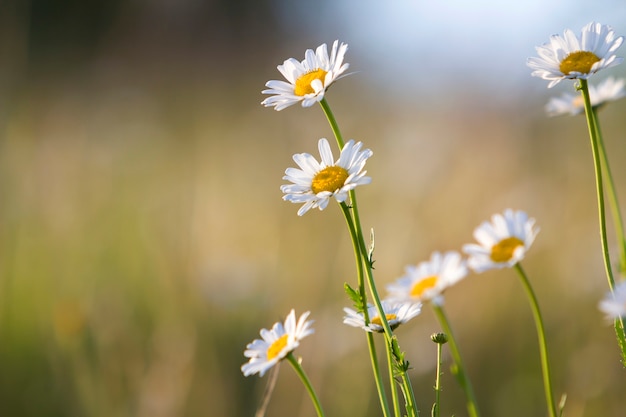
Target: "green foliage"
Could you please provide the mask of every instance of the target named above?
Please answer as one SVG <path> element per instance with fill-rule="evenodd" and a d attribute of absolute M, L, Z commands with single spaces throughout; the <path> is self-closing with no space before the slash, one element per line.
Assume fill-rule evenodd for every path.
<path fill-rule="evenodd" d="M 348 283 L 344 283 L 344 290 L 353 304 L 353 306 L 357 312 L 362 313 L 365 311 L 364 301 L 363 298 L 359 292 L 351 287 Z"/>

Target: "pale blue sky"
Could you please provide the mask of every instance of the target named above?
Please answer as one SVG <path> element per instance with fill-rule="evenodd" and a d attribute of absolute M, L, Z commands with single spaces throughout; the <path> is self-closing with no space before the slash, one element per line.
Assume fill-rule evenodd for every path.
<path fill-rule="evenodd" d="M 591 20 L 612 26 L 618 34 L 626 34 L 626 3 L 622 0 L 598 0 L 594 1 L 570 0 L 537 0 L 515 1 L 475 0 L 470 1 L 456 0 L 427 1 L 407 0 L 326 0 L 315 2 L 284 2 L 278 11 L 284 16 L 285 25 L 296 33 L 307 33 L 313 43 L 309 48 L 338 38 L 350 44 L 349 60 L 355 64 L 352 69 L 371 75 L 376 82 L 389 83 L 403 89 L 440 89 L 444 86 L 465 85 L 469 84 L 487 89 L 545 88 L 547 83 L 530 76 L 530 70 L 526 65 L 526 58 L 536 55 L 534 47 L 548 41 L 550 34 L 561 33 L 568 27 L 577 32 Z M 626 69 L 621 66 L 610 70 L 613 75 L 626 77 Z M 619 56 L 626 56 L 626 46 L 617 51 Z M 559 92 L 565 89 L 560 86 L 552 90 Z"/>

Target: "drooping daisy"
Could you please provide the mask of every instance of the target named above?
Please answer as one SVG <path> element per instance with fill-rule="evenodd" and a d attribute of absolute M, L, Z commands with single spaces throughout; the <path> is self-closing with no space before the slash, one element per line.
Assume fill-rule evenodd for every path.
<path fill-rule="evenodd" d="M 271 80 L 266 83 L 267 89 L 262 91 L 263 94 L 273 94 L 260 103 L 267 107 L 275 106 L 275 110 L 279 111 L 301 101 L 303 107 L 309 107 L 322 100 L 327 89 L 342 74 L 348 69 L 349 64 L 342 61 L 349 46 L 336 40 L 333 44 L 330 56 L 328 54 L 327 45 L 323 44 L 318 47 L 315 52 L 309 48 L 305 53 L 305 59 L 301 62 L 293 58 L 286 60 L 282 65 L 278 65 L 278 69 L 288 82 L 277 80 Z"/>
<path fill-rule="evenodd" d="M 549 81 L 548 89 L 564 79 L 586 79 L 600 70 L 617 65 L 624 59 L 613 54 L 623 44 L 624 36 L 617 37 L 613 29 L 609 26 L 594 22 L 591 22 L 582 28 L 580 39 L 569 29 L 564 30 L 564 36 L 554 35 L 550 36 L 550 42 L 536 48 L 539 57 L 528 58 L 527 65 L 534 70 L 531 74 Z"/>
<path fill-rule="evenodd" d="M 313 322 L 306 320 L 310 312 L 306 312 L 302 314 L 297 322 L 293 308 L 288 315 L 284 323 L 278 322 L 274 324 L 271 330 L 263 329 L 260 332 L 262 339 L 256 339 L 251 343 L 247 345 L 247 349 L 244 352 L 244 356 L 250 358 L 249 362 L 242 365 L 241 369 L 244 375 L 247 376 L 257 373 L 261 376 L 296 348 L 299 346 L 299 341 L 315 331 L 310 327 Z"/>
<path fill-rule="evenodd" d="M 596 86 L 589 84 L 589 94 L 592 107 L 598 108 L 610 101 L 614 101 L 626 96 L 626 92 L 624 89 L 625 83 L 624 79 L 617 79 L 610 77 L 605 80 Z M 581 94 L 573 94 L 565 93 L 558 97 L 553 98 L 546 104 L 546 112 L 551 116 L 555 116 L 567 114 L 574 115 L 584 112 L 584 102 Z"/>
<path fill-rule="evenodd" d="M 626 281 L 622 281 L 614 287 L 614 292 L 608 292 L 603 300 L 601 300 L 598 306 L 601 311 L 605 314 L 607 319 L 612 321 L 617 318 L 626 318 Z"/>
<path fill-rule="evenodd" d="M 401 324 L 405 323 L 416 316 L 421 312 L 421 303 L 409 301 L 404 302 L 388 300 L 382 300 L 381 305 L 385 314 L 388 323 L 392 330 L 396 328 Z M 350 308 L 344 308 L 345 314 L 343 323 L 355 327 L 359 327 L 369 332 L 384 332 L 381 318 L 375 305 L 369 304 L 368 309 L 369 324 L 365 323 L 364 315 Z"/>
<path fill-rule="evenodd" d="M 450 251 L 445 253 L 435 252 L 431 255 L 430 260 L 419 263 L 417 266 L 408 266 L 405 270 L 405 275 L 400 278 L 394 283 L 387 285 L 390 299 L 422 301 L 431 301 L 436 304 L 441 305 L 443 301 L 442 295 L 445 289 L 453 285 L 467 275 L 467 267 L 460 254 L 454 251 Z"/>
<path fill-rule="evenodd" d="M 463 246 L 463 251 L 469 256 L 468 265 L 471 269 L 478 273 L 495 268 L 511 267 L 523 259 L 533 242 L 539 230 L 534 227 L 535 219 L 529 218 L 525 212 L 508 209 L 502 214 L 493 214 L 491 222 L 484 222 L 474 230 L 474 236 L 479 244 L 467 244 Z"/>
<path fill-rule="evenodd" d="M 344 202 L 348 197 L 349 191 L 360 185 L 368 184 L 372 181 L 370 177 L 365 176 L 366 171 L 362 171 L 367 159 L 374 153 L 368 149 L 361 151 L 362 143 L 351 140 L 347 142 L 341 151 L 339 159 L 335 162 L 328 141 L 324 137 L 317 142 L 322 162 L 317 161 L 313 156 L 307 153 L 295 154 L 293 158 L 300 168 L 288 168 L 283 179 L 293 183 L 281 185 L 281 191 L 285 194 L 282 199 L 294 203 L 304 203 L 297 213 L 300 217 L 310 209 L 318 207 L 321 211 L 327 207 L 329 201 L 332 196 L 339 202 Z"/>

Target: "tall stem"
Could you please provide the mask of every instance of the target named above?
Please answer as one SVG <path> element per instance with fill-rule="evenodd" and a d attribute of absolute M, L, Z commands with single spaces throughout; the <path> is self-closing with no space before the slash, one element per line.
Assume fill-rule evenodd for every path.
<path fill-rule="evenodd" d="M 359 244 L 362 260 L 366 267 L 365 268 L 367 283 L 373 300 L 378 312 L 384 332 L 387 350 L 395 357 L 394 348 L 399 351 L 397 339 L 393 334 L 385 313 L 374 281 L 372 260 L 370 259 L 361 227 L 355 190 L 350 190 L 352 209 L 354 216 L 355 227 Z M 396 360 L 397 369 L 400 375 L 402 382 L 403 392 L 405 397 L 407 412 L 409 416 L 418 416 L 414 394 L 409 377 L 406 371 L 403 367 L 404 364 L 400 363 Z M 394 383 L 393 379 L 390 383 Z"/>
<path fill-rule="evenodd" d="M 392 393 L 392 397 L 394 412 L 394 417 L 403 417 L 400 409 L 400 403 L 398 395 L 398 389 L 395 383 L 394 373 L 392 364 L 394 363 L 394 359 L 392 353 L 390 349 L 385 349 L 387 357 L 387 361 L 389 365 L 389 374 L 390 388 Z"/>
<path fill-rule="evenodd" d="M 363 266 L 359 248 L 358 237 L 350 211 L 346 204 L 342 203 L 340 205 L 350 233 L 356 263 L 359 293 L 362 300 L 362 308 L 365 321 L 369 322 L 367 303 L 367 294 L 365 290 Z M 387 398 L 378 362 L 374 340 L 374 336 L 371 332 L 366 332 L 367 342 L 370 355 L 370 359 L 380 403 L 384 417 L 388 417 L 390 414 Z M 390 367 L 391 370 L 391 362 Z"/>
<path fill-rule="evenodd" d="M 448 336 L 448 341 L 452 357 L 455 363 L 455 375 L 459 383 L 465 392 L 467 402 L 465 403 L 470 417 L 479 417 L 480 414 L 478 410 L 476 398 L 470 381 L 465 371 L 460 352 L 449 322 L 442 306 L 431 302 L 432 306 L 444 333 Z"/>
<path fill-rule="evenodd" d="M 293 356 L 293 352 L 290 352 L 286 357 L 298 375 L 305 386 L 312 400 L 317 413 L 318 417 L 323 417 L 325 416 L 320 402 L 306 374 L 297 359 Z"/>
<path fill-rule="evenodd" d="M 600 151 L 601 143 L 600 129 L 598 124 L 591 104 L 587 80 L 580 79 L 580 89 L 584 100 L 585 112 L 591 144 L 594 162 L 600 229 L 602 251 L 606 276 L 607 276 L 609 288 L 613 293 L 615 285 L 608 246 L 608 241 L 606 227 L 606 219 L 604 199 L 604 189 L 602 173 L 603 159 L 602 152 Z M 626 330 L 623 318 L 620 317 L 615 319 L 614 324 L 618 345 L 620 349 L 622 357 L 622 364 L 626 367 Z M 608 163 L 605 163 L 605 171 L 608 171 Z M 623 237 L 619 245 L 624 246 Z M 605 162 L 608 162 L 605 155 L 604 156 Z"/>
<path fill-rule="evenodd" d="M 585 111 L 588 128 L 593 156 L 596 181 L 599 220 L 600 228 L 601 242 L 604 264 L 609 286 L 612 292 L 615 284 L 611 266 L 606 227 L 606 222 L 602 168 L 601 158 L 599 149 L 598 130 L 595 118 L 592 109 L 589 93 L 587 80 L 580 79 L 580 87 L 583 97 L 585 105 Z"/>
<path fill-rule="evenodd" d="M 319 102 L 330 125 L 336 140 L 340 149 L 342 149 L 344 145 L 344 141 L 337 123 L 333 113 L 330 108 L 325 97 Z"/>
<path fill-rule="evenodd" d="M 385 344 L 389 357 L 395 357 L 393 350 L 395 345 L 398 350 L 397 344 L 397 340 L 394 336 L 388 322 L 377 292 L 373 277 L 371 261 L 369 257 L 362 231 L 355 191 L 351 189 L 350 193 L 351 213 L 349 208 L 345 203 L 341 203 L 342 209 L 347 222 L 351 223 L 351 237 L 360 254 L 361 263 L 366 264 L 367 280 L 370 291 L 384 330 L 385 338 Z M 406 372 L 401 366 L 398 366 L 402 381 L 402 385 L 406 403 L 407 413 L 411 416 L 417 416 L 417 411 L 413 392 L 410 381 Z M 325 98 L 319 102 L 328 120 L 336 140 L 340 149 L 344 147 L 344 141 L 333 113 Z M 382 406 L 383 403 L 383 410 L 388 410 L 382 386 L 378 388 Z M 390 375 L 393 375 L 393 363 L 388 361 Z M 364 310 L 367 310 L 365 293 L 361 292 L 364 302 Z M 370 346 L 370 355 L 374 363 L 375 358 L 372 354 L 372 349 Z M 394 384 L 393 378 L 389 384 Z M 378 387 L 379 381 L 376 382 Z"/>
<path fill-rule="evenodd" d="M 514 267 L 518 273 L 529 300 L 536 327 L 540 353 L 542 371 L 546 400 L 550 417 L 557 417 L 557 411 L 551 384 L 551 378 L 550 367 L 548 357 L 547 345 L 543 320 L 538 303 L 537 299 L 526 274 L 518 262 Z"/>
<path fill-rule="evenodd" d="M 440 394 L 441 390 L 440 383 L 441 375 L 442 353 L 442 343 L 437 343 L 437 358 L 436 375 L 435 388 L 434 386 L 435 392 L 435 402 L 432 407 L 431 416 L 434 417 L 440 417 Z"/>
<path fill-rule="evenodd" d="M 598 146 L 600 157 L 600 162 L 602 166 L 603 172 L 606 177 L 606 187 L 609 203 L 615 224 L 616 237 L 619 245 L 620 255 L 620 270 L 622 274 L 626 274 L 626 242 L 623 219 L 621 213 L 615 185 L 612 173 L 610 169 L 608 158 L 599 123 L 597 119 L 597 112 L 595 108 L 592 108 L 593 116 L 595 123 Z"/>

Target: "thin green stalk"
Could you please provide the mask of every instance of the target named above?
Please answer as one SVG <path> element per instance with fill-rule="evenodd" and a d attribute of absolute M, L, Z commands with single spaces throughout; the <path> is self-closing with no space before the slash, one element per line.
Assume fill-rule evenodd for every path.
<path fill-rule="evenodd" d="M 606 274 L 608 280 L 609 288 L 613 291 L 615 283 L 611 267 L 606 227 L 605 205 L 603 191 L 604 190 L 602 172 L 602 167 L 597 134 L 598 130 L 596 126 L 596 121 L 593 115 L 590 99 L 587 80 L 580 79 L 580 89 L 582 93 L 585 105 L 585 111 L 591 143 L 593 156 L 596 181 L 597 196 L 602 250 Z"/>
<path fill-rule="evenodd" d="M 431 414 L 432 417 L 440 417 L 440 390 L 441 392 L 440 382 L 442 371 L 441 373 L 442 357 L 442 346 L 444 342 L 440 342 L 438 341 L 441 337 L 442 334 L 434 334 L 431 338 L 437 345 L 437 364 L 436 369 L 435 394 L 435 402 L 432 409 Z"/>
<path fill-rule="evenodd" d="M 319 102 L 324 112 L 330 125 L 336 140 L 340 149 L 342 149 L 344 145 L 344 141 L 340 131 L 339 127 L 333 114 L 325 98 L 324 98 Z"/>
<path fill-rule="evenodd" d="M 386 393 L 382 379 L 378 362 L 374 339 L 374 335 L 370 332 L 366 332 L 367 341 L 372 367 L 374 374 L 375 382 L 383 415 L 385 417 L 390 416 L 389 406 Z M 391 391 L 395 402 L 395 393 Z"/>
<path fill-rule="evenodd" d="M 325 417 L 321 404 L 306 374 L 297 359 L 293 356 L 293 352 L 290 352 L 286 357 L 298 375 L 305 386 L 312 400 L 317 413 L 318 417 Z"/>
<path fill-rule="evenodd" d="M 350 190 L 350 200 L 354 222 L 362 259 L 367 268 L 365 268 L 368 286 L 373 300 L 378 312 L 385 335 L 387 351 L 395 357 L 394 348 L 400 353 L 397 339 L 393 334 L 388 322 L 378 294 L 373 275 L 373 261 L 370 257 L 365 241 L 361 225 L 357 199 L 355 190 Z M 419 414 L 417 410 L 414 394 L 408 374 L 403 368 L 404 363 L 397 363 L 402 383 L 403 392 L 405 397 L 406 405 L 406 410 L 409 416 L 416 416 Z M 394 379 L 389 382 L 393 385 Z M 390 368 L 393 363 L 389 363 Z"/>
<path fill-rule="evenodd" d="M 600 157 L 600 161 L 606 180 L 606 189 L 612 214 L 615 224 L 616 237 L 619 243 L 620 257 L 620 271 L 626 275 L 626 241 L 623 218 L 622 217 L 613 176 L 609 164 L 608 157 L 604 143 L 603 138 L 597 116 L 596 108 L 592 108 L 593 116 L 595 123 L 598 146 Z"/>
<path fill-rule="evenodd" d="M 358 241 L 357 233 L 355 229 L 353 220 L 349 208 L 345 203 L 341 203 L 340 205 L 350 233 L 356 262 L 359 292 L 363 301 L 362 307 L 365 321 L 369 322 L 367 303 L 367 295 L 365 289 L 363 267 Z M 371 332 L 366 332 L 371 363 L 374 374 L 375 383 L 384 417 L 388 417 L 390 414 L 388 402 L 378 362 L 374 340 L 374 336 Z M 390 364 L 390 370 L 392 369 Z"/>
<path fill-rule="evenodd" d="M 368 283 L 384 329 L 388 345 L 391 345 L 391 338 L 393 334 L 387 321 L 378 296 L 373 280 L 371 269 L 371 260 L 368 259 L 368 253 L 360 224 L 360 219 L 355 190 L 350 190 L 350 200 L 352 208 L 352 215 L 342 207 L 346 220 L 351 219 L 354 215 L 354 226 L 359 247 L 363 261 L 367 265 L 368 275 Z M 332 111 L 325 98 L 319 102 L 331 127 L 339 148 L 342 149 L 345 144 L 337 122 Z M 341 207 L 346 206 L 344 202 Z"/>
<path fill-rule="evenodd" d="M 346 220 L 349 224 L 350 233 L 353 240 L 353 244 L 358 246 L 361 258 L 361 262 L 365 263 L 369 288 L 382 325 L 384 329 L 385 342 L 388 361 L 391 388 L 394 402 L 394 412 L 398 409 L 399 405 L 395 384 L 394 371 L 394 363 L 397 363 L 393 349 L 394 343 L 397 347 L 397 339 L 394 337 L 375 286 L 372 269 L 371 261 L 368 256 L 361 228 L 358 222 L 358 210 L 356 206 L 356 196 L 353 190 L 351 194 L 352 211 L 354 218 L 350 215 L 350 208 L 344 203 L 340 204 Z M 406 409 L 409 416 L 417 416 L 417 411 L 412 387 L 406 371 L 401 369 L 401 364 L 396 364 L 401 377 Z M 382 386 L 379 387 L 379 395 L 381 395 Z M 377 387 L 382 382 L 377 381 Z"/>
<path fill-rule="evenodd" d="M 362 307 L 366 321 L 369 321 L 367 306 L 367 295 L 365 289 L 363 265 L 360 252 L 358 236 L 357 232 L 355 228 L 353 219 L 350 212 L 350 208 L 345 203 L 341 203 L 340 206 L 350 234 L 356 263 L 359 293 L 363 302 Z"/>
<path fill-rule="evenodd" d="M 602 153 L 600 149 L 601 138 L 600 131 L 591 103 L 590 98 L 587 80 L 581 79 L 579 88 L 580 88 L 584 100 L 585 112 L 591 144 L 594 163 L 600 228 L 601 242 L 605 271 L 608 281 L 609 288 L 613 293 L 615 285 L 608 246 L 608 241 L 606 227 L 606 220 L 604 198 L 604 189 L 602 173 L 602 166 L 605 165 L 605 171 L 608 171 L 608 164 L 602 164 Z M 626 366 L 626 329 L 622 318 L 617 318 L 614 322 L 614 327 L 616 334 L 617 342 L 621 352 L 623 365 Z M 621 245 L 624 244 L 622 239 Z"/>
<path fill-rule="evenodd" d="M 518 273 L 529 300 L 536 327 L 540 353 L 542 372 L 544 384 L 544 388 L 548 409 L 550 417 L 556 417 L 558 416 L 551 384 L 551 380 L 550 367 L 548 358 L 547 345 L 543 321 L 538 302 L 529 280 L 521 265 L 518 262 L 514 267 Z"/>
<path fill-rule="evenodd" d="M 369 322 L 367 303 L 367 294 L 365 289 L 363 267 L 360 251 L 358 234 L 355 228 L 353 219 L 349 208 L 345 203 L 341 203 L 340 205 L 350 233 L 356 263 L 359 293 L 363 303 L 362 307 L 365 321 Z M 374 336 L 370 333 L 366 331 L 371 364 L 382 410 L 384 417 L 390 416 L 389 406 L 378 362 L 374 340 Z M 343 149 L 344 143 L 340 130 L 333 113 L 324 97 L 320 102 L 323 111 L 328 120 L 336 140 L 339 148 Z M 389 365 L 391 372 L 391 362 Z"/>
<path fill-rule="evenodd" d="M 431 302 L 433 309 L 444 332 L 448 337 L 448 341 L 452 357 L 455 363 L 455 375 L 458 381 L 465 393 L 467 402 L 465 403 L 470 417 L 479 417 L 480 413 L 479 414 L 477 403 L 470 379 L 468 377 L 465 371 L 460 352 L 453 333 L 451 326 L 442 306 Z"/>
<path fill-rule="evenodd" d="M 417 408 L 414 396 L 414 393 L 411 382 L 406 371 L 402 370 L 400 373 L 402 384 L 401 386 L 404 394 L 405 400 L 405 405 L 406 411 L 408 416 L 413 417 L 419 417 L 419 412 Z"/>
<path fill-rule="evenodd" d="M 355 190 L 350 190 L 350 200 L 352 207 L 352 216 L 345 202 L 341 204 L 346 221 L 353 221 L 351 231 L 351 236 L 353 240 L 353 244 L 357 244 L 361 257 L 362 261 L 366 266 L 368 285 L 381 320 L 384 331 L 386 342 L 385 344 L 388 354 L 393 355 L 393 350 L 394 342 L 397 347 L 397 340 L 393 339 L 393 334 L 387 320 L 374 284 L 371 261 L 369 258 L 362 232 L 357 204 Z M 344 141 L 333 113 L 325 98 L 319 102 L 328 120 L 336 140 L 340 149 L 344 147 Z M 417 415 L 414 396 L 410 381 L 405 371 L 402 371 L 401 374 L 407 410 L 410 416 Z M 390 375 L 393 375 L 393 362 L 388 363 Z M 381 405 L 384 397 L 379 389 L 379 396 L 381 396 Z M 393 389 L 394 379 L 389 382 Z M 357 234 L 353 234 L 353 229 Z"/>
<path fill-rule="evenodd" d="M 400 417 L 402 416 L 400 408 L 400 404 L 397 387 L 394 381 L 395 381 L 393 369 L 394 357 L 393 359 L 392 353 L 390 349 L 385 349 L 387 357 L 387 361 L 389 365 L 389 374 L 390 386 L 392 394 L 392 398 L 394 409 L 394 414 L 396 417 Z"/>
<path fill-rule="evenodd" d="M 410 380 L 405 369 L 402 367 L 405 365 L 397 360 L 397 355 L 400 351 L 397 340 L 392 331 L 387 320 L 375 283 L 373 275 L 373 267 L 361 228 L 356 197 L 356 192 L 350 191 L 352 210 L 362 259 L 366 266 L 365 270 L 368 285 L 373 300 L 378 312 L 384 332 L 387 350 L 395 357 L 397 366 L 402 382 L 402 387 L 405 398 L 407 412 L 409 416 L 417 416 L 418 414 L 414 394 Z M 394 383 L 393 379 L 390 383 Z"/>
<path fill-rule="evenodd" d="M 616 239 L 619 245 L 619 269 L 622 275 L 626 274 L 626 241 L 623 222 L 615 185 L 609 164 L 608 157 L 604 144 L 603 138 L 598 120 L 596 108 L 592 106 L 592 114 L 595 126 L 602 169 L 607 180 L 606 185 L 606 189 L 613 218 L 615 225 Z M 624 321 L 622 317 L 617 317 L 614 321 L 614 327 L 622 358 L 622 363 L 626 368 L 626 329 Z"/>

